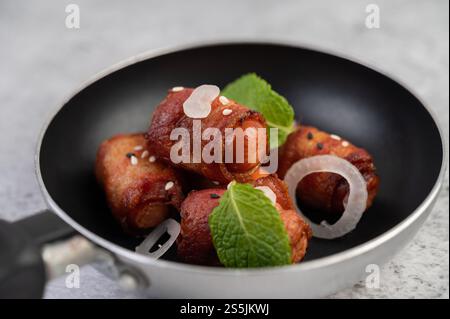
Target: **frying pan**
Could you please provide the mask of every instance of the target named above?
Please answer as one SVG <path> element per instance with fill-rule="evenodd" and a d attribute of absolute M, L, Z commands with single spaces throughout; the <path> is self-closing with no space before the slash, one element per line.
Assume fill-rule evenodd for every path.
<path fill-rule="evenodd" d="M 129 288 L 139 288 L 159 297 L 273 297 L 300 298 L 323 297 L 353 284 L 368 275 L 366 266 L 373 264 L 380 265 L 390 258 L 414 236 L 429 214 L 437 197 L 444 175 L 445 152 L 442 133 L 430 112 L 413 94 L 391 78 L 364 65 L 336 55 L 283 43 L 217 43 L 139 55 L 103 73 L 85 85 L 62 105 L 47 124 L 40 139 L 36 156 L 37 176 L 50 210 L 15 223 L 0 222 L 0 292 L 3 296 L 40 297 L 46 278 L 63 273 L 67 262 L 94 262 Z M 168 88 L 180 85 L 194 87 L 208 82 L 221 87 L 246 72 L 255 72 L 270 82 L 275 89 L 289 100 L 295 109 L 297 121 L 337 134 L 368 150 L 373 156 L 382 181 L 375 203 L 364 215 L 356 230 L 341 239 L 331 241 L 312 239 L 305 261 L 291 266 L 256 269 L 230 269 L 179 264 L 170 252 L 158 260 L 133 252 L 139 241 L 125 235 L 112 218 L 93 172 L 96 151 L 101 141 L 119 132 L 145 131 L 153 109 L 163 98 Z M 71 238 L 75 232 L 83 236 Z"/>

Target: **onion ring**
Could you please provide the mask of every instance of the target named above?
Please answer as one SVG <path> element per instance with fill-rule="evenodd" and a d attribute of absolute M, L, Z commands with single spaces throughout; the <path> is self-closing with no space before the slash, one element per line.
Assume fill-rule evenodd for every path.
<path fill-rule="evenodd" d="M 367 186 L 364 178 L 356 167 L 348 161 L 339 157 L 331 155 L 319 155 L 302 159 L 298 161 L 290 167 L 284 179 L 289 188 L 289 193 L 295 204 L 298 213 L 311 227 L 314 237 L 326 239 L 332 239 L 341 237 L 354 229 L 358 223 L 362 215 L 366 208 L 367 198 L 368 197 Z M 323 220 L 319 225 L 312 222 L 303 214 L 296 203 L 296 189 L 299 182 L 306 176 L 312 173 L 317 173 L 319 172 L 328 172 L 338 174 L 345 178 L 349 184 L 349 190 L 348 199 L 343 213 L 340 219 L 335 223 L 331 225 Z"/>
<path fill-rule="evenodd" d="M 146 255 L 157 259 L 167 252 L 174 243 L 178 236 L 181 228 L 179 223 L 173 219 L 169 218 L 164 221 L 160 224 L 154 229 L 148 235 L 140 245 L 135 248 L 135 251 L 140 254 Z M 150 253 L 150 250 L 158 241 L 161 237 L 166 231 L 171 237 L 162 245 L 156 250 Z"/>

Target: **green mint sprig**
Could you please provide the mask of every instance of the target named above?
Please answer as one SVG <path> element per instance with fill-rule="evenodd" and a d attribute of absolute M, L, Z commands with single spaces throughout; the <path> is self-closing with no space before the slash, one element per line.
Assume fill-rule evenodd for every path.
<path fill-rule="evenodd" d="M 241 184 L 233 182 L 220 200 L 219 205 L 213 211 L 209 217 L 209 222 L 213 243 L 220 261 L 226 267 L 244 268 L 249 267 L 261 267 L 286 265 L 291 263 L 291 249 L 288 235 L 280 215 L 270 200 L 262 191 L 254 188 L 248 184 Z"/>

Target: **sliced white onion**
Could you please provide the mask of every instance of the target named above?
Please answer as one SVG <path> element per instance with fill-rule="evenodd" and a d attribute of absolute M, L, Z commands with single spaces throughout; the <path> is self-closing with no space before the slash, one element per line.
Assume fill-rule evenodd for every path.
<path fill-rule="evenodd" d="M 211 110 L 211 104 L 216 97 L 220 95 L 220 88 L 214 85 L 205 85 L 200 86 L 193 90 L 191 94 L 185 101 L 183 104 L 183 108 L 184 112 L 188 117 L 193 118 L 204 118 L 208 116 Z"/>
<path fill-rule="evenodd" d="M 169 218 L 163 222 L 151 232 L 149 234 L 140 245 L 135 248 L 135 252 L 142 254 L 158 259 L 160 257 L 169 250 L 169 248 L 173 245 L 179 234 L 181 228 L 179 223 L 173 219 Z M 158 241 L 161 237 L 166 231 L 171 237 L 162 245 L 156 250 L 150 253 L 150 250 Z"/>
<path fill-rule="evenodd" d="M 262 191 L 266 197 L 268 197 L 274 205 L 276 202 L 276 195 L 272 190 L 272 189 L 267 186 L 258 186 L 254 188 Z"/>
<path fill-rule="evenodd" d="M 297 185 L 304 177 L 312 173 L 323 172 L 337 173 L 347 180 L 349 184 L 349 190 L 348 199 L 343 213 L 341 217 L 336 223 L 329 225 L 326 221 L 322 221 L 319 225 L 312 222 L 306 217 L 296 205 L 297 211 L 311 227 L 314 237 L 328 239 L 332 239 L 341 237 L 353 230 L 356 226 L 365 210 L 368 196 L 366 183 L 364 178 L 356 167 L 347 160 L 331 155 L 319 155 L 300 160 L 293 165 L 288 171 L 284 180 L 287 183 L 290 195 L 295 203 Z"/>

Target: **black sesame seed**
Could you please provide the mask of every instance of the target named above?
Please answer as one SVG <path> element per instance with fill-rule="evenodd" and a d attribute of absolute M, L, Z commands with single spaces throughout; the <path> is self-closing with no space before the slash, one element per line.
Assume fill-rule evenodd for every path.
<path fill-rule="evenodd" d="M 134 156 L 137 156 L 133 153 L 128 153 L 127 152 L 126 157 L 130 158 Z"/>
<path fill-rule="evenodd" d="M 219 198 L 221 197 L 217 194 L 213 193 L 214 194 L 210 194 L 210 198 L 215 199 Z"/>
<path fill-rule="evenodd" d="M 307 133 L 307 138 L 310 140 L 312 140 L 314 137 L 312 133 L 310 132 Z"/>
<path fill-rule="evenodd" d="M 320 150 L 324 149 L 322 148 L 324 147 L 322 143 L 317 143 L 317 148 Z"/>

